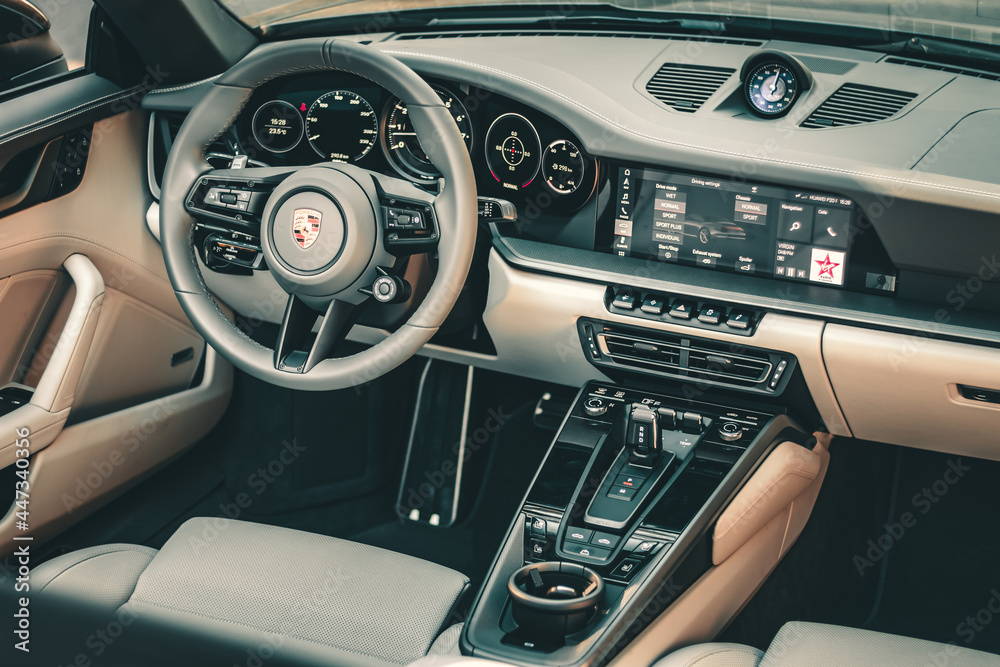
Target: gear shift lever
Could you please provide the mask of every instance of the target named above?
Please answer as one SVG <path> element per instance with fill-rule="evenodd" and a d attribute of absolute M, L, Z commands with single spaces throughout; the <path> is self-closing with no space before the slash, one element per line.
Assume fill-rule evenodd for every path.
<path fill-rule="evenodd" d="M 629 453 L 629 463 L 646 467 L 652 467 L 657 463 L 662 453 L 661 435 L 657 412 L 647 406 L 639 404 L 633 404 L 630 408 L 629 415 L 626 421 L 625 443 Z"/>

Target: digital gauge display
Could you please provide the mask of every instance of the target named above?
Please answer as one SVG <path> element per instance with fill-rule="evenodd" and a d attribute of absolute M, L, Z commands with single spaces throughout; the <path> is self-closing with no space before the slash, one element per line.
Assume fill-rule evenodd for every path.
<path fill-rule="evenodd" d="M 277 100 L 266 103 L 259 107 L 253 116 L 252 125 L 253 136 L 260 146 L 273 153 L 283 153 L 291 150 L 300 143 L 304 130 L 304 123 L 300 112 L 288 102 Z"/>
<path fill-rule="evenodd" d="M 367 100 L 353 92 L 342 90 L 337 90 L 325 94 L 315 101 L 309 109 L 306 118 L 306 132 L 309 143 L 320 156 L 329 160 L 346 162 L 358 160 L 366 155 L 378 140 L 378 118 Z"/>
<path fill-rule="evenodd" d="M 505 189 L 520 190 L 528 186 L 537 176 L 541 161 L 541 148 L 539 136 L 535 128 L 525 117 L 515 113 L 508 113 L 499 117 L 493 122 L 488 131 L 485 144 L 487 164 L 492 175 Z"/>

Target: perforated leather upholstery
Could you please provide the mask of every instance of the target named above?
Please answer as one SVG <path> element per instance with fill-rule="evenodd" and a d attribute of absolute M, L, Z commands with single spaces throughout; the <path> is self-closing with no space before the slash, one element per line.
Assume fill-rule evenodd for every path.
<path fill-rule="evenodd" d="M 469 585 L 466 576 L 435 564 L 370 546 L 294 530 L 223 519 L 198 518 L 184 523 L 159 551 L 130 545 L 113 545 L 71 553 L 39 566 L 31 576 L 42 596 L 86 601 L 99 611 L 133 614 L 150 633 L 129 630 L 130 636 L 159 637 L 173 650 L 211 644 L 242 653 L 262 647 L 274 655 L 266 664 L 312 664 L 366 666 L 403 665 L 423 657 L 446 626 L 454 607 Z M 450 652 L 458 642 L 452 632 L 441 644 Z"/>
<path fill-rule="evenodd" d="M 754 648 L 735 644 L 711 643 L 691 646 L 672 653 L 657 663 L 655 667 L 817 667 L 907 667 L 927 665 L 961 665 L 965 667 L 1000 667 L 1000 656 L 980 652 L 957 646 L 838 626 L 803 622 L 793 622 L 784 624 L 764 654 Z"/>

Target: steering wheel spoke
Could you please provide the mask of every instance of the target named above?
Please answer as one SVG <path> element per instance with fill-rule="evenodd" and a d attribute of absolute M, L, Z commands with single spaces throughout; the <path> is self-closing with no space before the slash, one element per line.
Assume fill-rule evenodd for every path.
<path fill-rule="evenodd" d="M 438 196 L 420 188 L 408 181 L 372 172 L 371 174 L 378 187 L 380 208 L 380 222 L 383 230 L 384 246 L 389 253 L 398 257 L 424 253 L 433 251 L 437 246 L 439 238 L 439 228 L 436 206 Z"/>
<path fill-rule="evenodd" d="M 292 373 L 306 373 L 317 364 L 327 358 L 334 346 L 344 338 L 355 320 L 358 306 L 339 300 L 331 301 L 325 312 L 321 313 L 310 306 L 295 295 L 291 295 L 288 300 L 274 351 L 274 363 L 276 370 Z M 320 321 L 319 328 L 313 339 L 312 332 L 318 320 Z"/>
<path fill-rule="evenodd" d="M 275 187 L 296 170 L 291 168 L 268 168 L 246 169 L 216 169 L 207 171 L 194 181 L 185 199 L 185 210 L 199 221 L 213 221 L 222 223 L 253 224 L 259 225 L 268 198 Z"/>

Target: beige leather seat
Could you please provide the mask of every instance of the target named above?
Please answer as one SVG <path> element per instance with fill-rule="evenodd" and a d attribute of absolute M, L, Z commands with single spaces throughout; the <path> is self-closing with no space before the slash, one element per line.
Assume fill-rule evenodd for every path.
<path fill-rule="evenodd" d="M 159 550 L 128 544 L 111 544 L 68 553 L 39 565 L 31 572 L 32 608 L 32 665 L 72 664 L 83 649 L 93 650 L 95 629 L 112 628 L 99 646 L 100 665 L 150 666 L 264 664 L 270 667 L 391 667 L 408 664 L 428 654 L 454 653 L 460 628 L 441 631 L 453 621 L 456 606 L 469 587 L 468 577 L 436 564 L 362 544 L 284 528 L 218 518 L 197 518 L 186 521 Z"/>
<path fill-rule="evenodd" d="M 1000 667 L 1000 656 L 967 649 L 957 646 L 838 626 L 803 622 L 792 622 L 784 625 L 765 652 L 745 645 L 726 643 L 713 643 L 693 645 L 674 652 L 656 663 L 655 667 L 922 667 L 928 665 L 975 667 Z"/>

